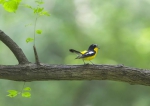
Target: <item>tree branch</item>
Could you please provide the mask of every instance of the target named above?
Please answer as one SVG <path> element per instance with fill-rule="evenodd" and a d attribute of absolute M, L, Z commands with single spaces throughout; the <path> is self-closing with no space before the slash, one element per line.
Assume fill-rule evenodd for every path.
<path fill-rule="evenodd" d="M 5 79 L 19 81 L 37 81 L 56 80 L 111 80 L 118 81 L 127 82 L 131 84 L 135 84 L 144 85 L 150 86 L 150 70 L 148 70 L 133 68 L 124 66 L 116 65 L 117 66 L 113 65 L 49 65 L 43 64 L 39 65 L 33 64 L 28 64 L 24 65 L 8 66 L 0 66 L 0 79 Z"/>
<path fill-rule="evenodd" d="M 9 65 L 0 65 L 0 79 L 4 79 L 18 81 L 37 81 L 56 80 L 111 80 L 118 81 L 127 82 L 131 84 L 135 84 L 144 85 L 150 86 L 150 70 L 146 70 L 142 69 L 128 67 L 121 65 L 75 65 L 54 65 L 40 64 L 38 59 L 36 59 L 36 64 L 29 63 L 29 62 L 23 52 L 16 43 L 3 32 L 0 29 L 0 39 L 5 45 L 9 47 L 16 57 L 19 63 L 19 65 L 13 65 L 15 66 Z"/>
<path fill-rule="evenodd" d="M 19 63 L 20 64 L 24 64 L 29 63 L 29 62 L 23 52 L 15 42 L 8 36 L 2 31 L 0 29 L 0 39 L 13 53 L 17 59 Z"/>

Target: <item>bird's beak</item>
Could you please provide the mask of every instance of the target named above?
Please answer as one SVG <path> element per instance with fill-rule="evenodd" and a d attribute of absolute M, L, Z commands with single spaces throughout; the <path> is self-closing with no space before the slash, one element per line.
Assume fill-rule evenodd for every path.
<path fill-rule="evenodd" d="M 99 50 L 101 48 L 96 44 L 96 46 Z"/>

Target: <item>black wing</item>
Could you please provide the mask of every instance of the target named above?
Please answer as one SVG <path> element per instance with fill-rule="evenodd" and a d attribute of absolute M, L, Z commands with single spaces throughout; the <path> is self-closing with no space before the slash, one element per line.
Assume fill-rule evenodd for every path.
<path fill-rule="evenodd" d="M 95 55 L 95 52 L 93 51 L 87 51 L 87 52 L 80 57 L 80 58 L 84 58 Z"/>

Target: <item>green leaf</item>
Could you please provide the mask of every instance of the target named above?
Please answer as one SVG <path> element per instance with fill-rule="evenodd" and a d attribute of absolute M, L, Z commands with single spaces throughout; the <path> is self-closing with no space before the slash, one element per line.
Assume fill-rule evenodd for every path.
<path fill-rule="evenodd" d="M 13 97 L 14 97 L 18 95 L 18 91 L 14 90 L 9 90 L 6 92 L 10 93 L 6 96 Z"/>
<path fill-rule="evenodd" d="M 44 2 L 40 0 L 36 0 L 35 2 L 40 5 L 44 3 Z"/>
<path fill-rule="evenodd" d="M 27 5 L 23 5 L 28 8 L 33 9 L 32 6 L 25 4 Z"/>
<path fill-rule="evenodd" d="M 27 43 L 32 42 L 35 40 L 32 38 L 27 38 L 26 41 Z"/>
<path fill-rule="evenodd" d="M 34 13 L 38 13 L 42 12 L 44 8 L 40 8 L 38 7 L 34 9 Z"/>
<path fill-rule="evenodd" d="M 27 97 L 27 98 L 31 97 L 31 93 L 29 92 L 23 92 L 22 95 L 22 97 Z"/>
<path fill-rule="evenodd" d="M 4 0 L 0 0 L 0 4 L 4 3 L 6 1 Z"/>
<path fill-rule="evenodd" d="M 23 0 L 11 0 L 14 1 L 17 3 L 19 3 Z"/>
<path fill-rule="evenodd" d="M 47 11 L 43 11 L 40 13 L 38 14 L 42 16 L 43 15 L 50 16 L 50 15 Z"/>
<path fill-rule="evenodd" d="M 37 35 L 38 34 L 41 34 L 42 32 L 42 30 L 36 30 Z"/>
<path fill-rule="evenodd" d="M 14 90 L 8 90 L 7 92 L 14 94 L 18 93 L 18 91 Z"/>
<path fill-rule="evenodd" d="M 31 91 L 31 88 L 29 87 L 24 88 L 25 91 Z"/>
<path fill-rule="evenodd" d="M 3 6 L 6 11 L 11 12 L 15 12 L 18 8 L 19 3 L 20 5 L 21 0 L 10 0 L 3 2 Z"/>

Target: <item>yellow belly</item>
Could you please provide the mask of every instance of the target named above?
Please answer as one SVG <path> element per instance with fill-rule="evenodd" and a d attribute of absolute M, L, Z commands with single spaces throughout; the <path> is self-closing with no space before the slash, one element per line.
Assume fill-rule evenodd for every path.
<path fill-rule="evenodd" d="M 95 58 L 96 55 L 92 56 L 89 57 L 83 58 L 85 60 L 93 60 L 91 59 Z"/>

